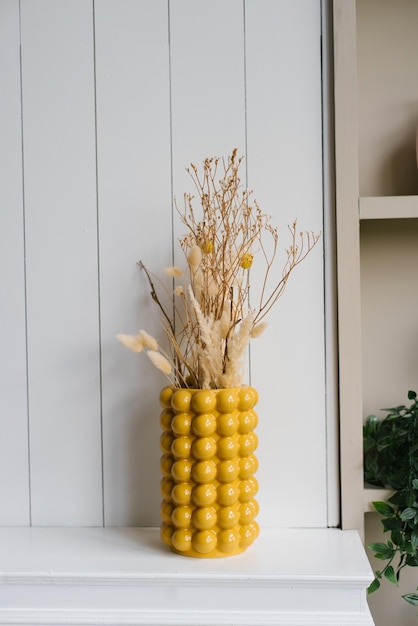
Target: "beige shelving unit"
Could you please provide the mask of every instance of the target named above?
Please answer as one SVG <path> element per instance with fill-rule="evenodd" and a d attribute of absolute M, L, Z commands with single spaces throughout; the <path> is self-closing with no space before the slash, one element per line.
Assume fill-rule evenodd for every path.
<path fill-rule="evenodd" d="M 385 499 L 389 492 L 363 488 L 362 425 L 365 416 L 386 406 L 408 403 L 407 391 L 418 387 L 418 177 L 415 149 L 416 129 L 418 125 L 418 79 L 415 67 L 418 56 L 418 3 L 414 0 L 334 0 L 334 46 L 335 102 L 337 239 L 341 450 L 342 528 L 356 528 L 363 534 L 365 512 L 371 510 L 371 501 Z"/>
<path fill-rule="evenodd" d="M 359 220 L 399 219 L 407 219 L 418 218 L 418 195 L 412 196 L 398 196 L 376 197 L 359 197 Z"/>
<path fill-rule="evenodd" d="M 364 513 L 374 512 L 375 510 L 372 504 L 375 501 L 382 501 L 386 500 L 392 496 L 393 491 L 389 489 L 381 489 L 365 485 L 363 493 L 363 499 Z"/>

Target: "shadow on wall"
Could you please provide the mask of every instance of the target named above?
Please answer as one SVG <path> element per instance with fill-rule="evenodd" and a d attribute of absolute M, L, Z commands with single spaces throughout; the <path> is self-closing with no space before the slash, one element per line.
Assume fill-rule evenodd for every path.
<path fill-rule="evenodd" d="M 401 196 L 410 195 L 418 195 L 418 172 L 417 155 L 416 136 L 418 125 L 418 116 L 414 124 L 408 123 L 403 132 L 397 135 L 397 141 L 391 140 L 391 146 L 395 146 L 383 161 L 379 175 L 381 180 L 382 190 L 381 195 L 397 195 Z"/>

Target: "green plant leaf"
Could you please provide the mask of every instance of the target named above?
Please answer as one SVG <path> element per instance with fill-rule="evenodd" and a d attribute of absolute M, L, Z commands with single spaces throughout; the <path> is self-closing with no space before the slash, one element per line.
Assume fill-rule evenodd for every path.
<path fill-rule="evenodd" d="M 389 408 L 383 408 L 380 410 L 384 411 L 389 412 L 392 414 L 400 415 L 399 414 L 399 413 L 407 408 L 405 405 L 398 405 L 400 406 Z"/>
<path fill-rule="evenodd" d="M 386 543 L 380 542 L 376 542 L 368 544 L 368 548 L 373 551 L 381 553 L 387 550 L 387 546 Z"/>
<path fill-rule="evenodd" d="M 406 541 L 404 547 L 405 552 L 412 558 L 416 559 L 416 548 L 413 546 L 412 541 Z"/>
<path fill-rule="evenodd" d="M 375 579 L 369 587 L 369 594 L 379 588 L 383 577 L 393 584 L 397 584 L 401 570 L 405 567 L 418 567 L 418 393 L 409 389 L 408 398 L 411 402 L 409 407 L 402 405 L 386 409 L 387 416 L 379 421 L 372 414 L 366 421 L 363 429 L 364 451 L 364 474 L 367 481 L 374 485 L 394 489 L 393 495 L 385 501 L 374 502 L 373 507 L 382 517 L 381 522 L 384 532 L 389 532 L 391 541 L 372 543 L 367 547 L 375 552 L 375 557 L 385 562 L 386 566 L 382 571 L 375 571 Z M 404 595 L 407 601 L 418 606 L 418 593 Z M 391 566 L 395 557 L 399 558 L 397 567 Z"/>
<path fill-rule="evenodd" d="M 409 520 L 414 518 L 416 514 L 416 510 L 412 508 L 408 507 L 400 513 L 400 518 L 404 521 Z"/>
<path fill-rule="evenodd" d="M 372 504 L 376 511 L 382 515 L 386 516 L 390 516 L 394 514 L 395 512 L 393 508 L 386 502 L 382 501 L 377 501 L 372 503 Z"/>
<path fill-rule="evenodd" d="M 392 517 L 390 518 L 383 519 L 381 520 L 385 531 L 388 530 L 394 530 L 398 528 L 402 528 L 402 524 L 401 521 L 396 518 Z"/>
<path fill-rule="evenodd" d="M 418 547 L 418 530 L 413 530 L 411 534 L 411 541 L 412 549 L 415 551 Z"/>
<path fill-rule="evenodd" d="M 377 415 L 372 414 L 372 415 L 367 416 L 363 429 L 365 437 L 370 436 L 370 443 L 373 443 L 375 435 L 380 425 L 380 420 Z"/>
<path fill-rule="evenodd" d="M 396 528 L 392 530 L 391 534 L 391 538 L 397 547 L 398 546 L 402 543 L 402 529 L 400 528 Z"/>
<path fill-rule="evenodd" d="M 389 499 L 388 497 L 388 502 L 389 502 L 398 506 L 404 506 L 406 501 L 405 494 L 402 492 L 396 491 Z"/>
<path fill-rule="evenodd" d="M 418 449 L 418 443 L 416 443 L 416 444 L 411 447 L 410 446 L 409 453 L 411 455 L 413 455 Z"/>
<path fill-rule="evenodd" d="M 402 596 L 407 602 L 414 606 L 418 606 L 418 595 L 413 593 L 409 593 Z"/>
<path fill-rule="evenodd" d="M 394 569 L 392 566 L 389 566 L 385 569 L 384 574 L 385 578 L 395 585 L 399 584 L 398 583 Z"/>
<path fill-rule="evenodd" d="M 376 577 L 369 586 L 367 590 L 367 593 L 370 594 L 374 592 L 380 588 L 380 583 L 378 579 Z"/>
<path fill-rule="evenodd" d="M 390 547 L 386 544 L 381 542 L 373 543 L 368 545 L 368 548 L 373 551 L 376 558 L 384 560 L 392 558 L 394 554 L 394 549 Z"/>

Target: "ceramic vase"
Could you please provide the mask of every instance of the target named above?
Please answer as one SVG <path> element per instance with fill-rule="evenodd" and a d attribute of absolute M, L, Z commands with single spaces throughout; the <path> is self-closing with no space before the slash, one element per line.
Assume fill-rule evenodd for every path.
<path fill-rule="evenodd" d="M 254 407 L 259 399 L 256 390 L 248 385 L 239 388 L 211 390 L 164 388 L 159 396 L 163 409 L 160 416 L 162 457 L 161 504 L 161 538 L 174 552 L 186 556 L 202 558 L 224 557 L 240 553 L 250 546 L 259 534 L 259 528 L 255 518 L 258 512 L 258 505 L 255 497 L 259 486 L 254 476 L 259 462 L 254 453 L 257 447 L 257 438 L 254 432 L 258 419 Z"/>

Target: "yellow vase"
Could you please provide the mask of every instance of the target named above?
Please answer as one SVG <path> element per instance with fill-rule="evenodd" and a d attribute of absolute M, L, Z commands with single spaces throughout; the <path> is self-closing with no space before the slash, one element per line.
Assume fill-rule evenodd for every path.
<path fill-rule="evenodd" d="M 255 518 L 258 512 L 258 504 L 254 498 L 259 487 L 254 477 L 258 464 L 254 451 L 257 447 L 257 437 L 253 431 L 259 419 L 254 409 L 259 396 L 253 387 L 244 386 L 239 388 L 214 390 L 184 389 L 165 387 L 160 394 L 160 402 L 163 408 L 160 418 L 161 429 L 162 469 L 161 491 L 163 499 L 161 505 L 161 540 L 178 554 L 201 558 L 225 557 L 243 552 L 258 536 L 259 528 Z"/>

